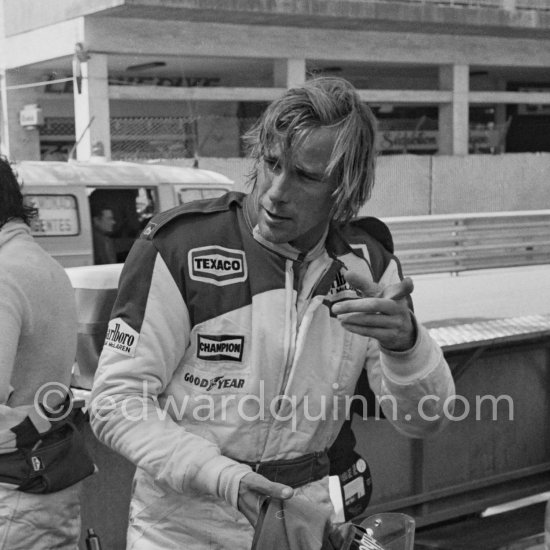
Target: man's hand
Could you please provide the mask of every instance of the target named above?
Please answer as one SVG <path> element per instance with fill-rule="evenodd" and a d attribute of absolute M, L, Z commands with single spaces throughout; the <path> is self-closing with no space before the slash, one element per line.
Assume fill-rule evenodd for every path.
<path fill-rule="evenodd" d="M 415 329 L 406 298 L 413 292 L 413 284 L 411 278 L 405 278 L 401 282 L 384 287 L 370 281 L 354 272 L 345 272 L 345 278 L 361 297 L 340 302 L 333 306 L 332 310 L 346 329 L 357 334 L 377 339 L 384 348 L 395 351 L 404 351 L 413 347 L 416 336 Z"/>
<path fill-rule="evenodd" d="M 241 479 L 239 487 L 238 506 L 239 511 L 245 516 L 254 528 L 258 518 L 260 507 L 261 498 L 267 496 L 284 500 L 291 498 L 294 493 L 293 489 L 286 485 L 269 481 L 267 478 L 254 472 L 250 472 Z"/>

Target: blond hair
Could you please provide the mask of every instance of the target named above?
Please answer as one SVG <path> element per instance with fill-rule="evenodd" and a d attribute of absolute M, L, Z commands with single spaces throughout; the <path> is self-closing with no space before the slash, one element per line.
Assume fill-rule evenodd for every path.
<path fill-rule="evenodd" d="M 370 197 L 374 182 L 375 160 L 375 143 L 376 121 L 371 109 L 361 101 L 354 87 L 345 79 L 333 77 L 321 77 L 307 81 L 303 86 L 290 89 L 280 98 L 271 103 L 262 116 L 243 138 L 249 150 L 249 155 L 254 161 L 253 169 L 249 175 L 249 182 L 255 187 L 259 171 L 259 166 L 266 152 L 274 142 L 281 143 L 284 153 L 290 150 L 311 130 L 322 127 L 336 127 L 336 138 L 332 153 L 324 176 L 338 182 L 333 194 L 334 204 L 331 214 L 332 218 L 339 222 L 345 222 L 356 216 L 360 208 Z"/>

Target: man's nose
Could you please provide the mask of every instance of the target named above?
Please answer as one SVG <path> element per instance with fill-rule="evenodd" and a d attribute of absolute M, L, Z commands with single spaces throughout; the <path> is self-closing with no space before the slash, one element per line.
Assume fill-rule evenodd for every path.
<path fill-rule="evenodd" d="M 292 188 L 292 177 L 287 170 L 282 169 L 282 170 L 273 176 L 270 187 L 268 191 L 269 198 L 273 201 L 280 202 L 286 202 L 289 200 Z"/>

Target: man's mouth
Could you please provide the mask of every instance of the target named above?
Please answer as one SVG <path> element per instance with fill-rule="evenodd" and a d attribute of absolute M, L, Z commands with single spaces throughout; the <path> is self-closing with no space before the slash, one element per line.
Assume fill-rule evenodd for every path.
<path fill-rule="evenodd" d="M 283 216 L 273 211 L 264 208 L 264 210 L 267 215 L 268 219 L 270 219 L 274 221 L 285 221 L 291 219 L 291 218 L 287 216 Z"/>

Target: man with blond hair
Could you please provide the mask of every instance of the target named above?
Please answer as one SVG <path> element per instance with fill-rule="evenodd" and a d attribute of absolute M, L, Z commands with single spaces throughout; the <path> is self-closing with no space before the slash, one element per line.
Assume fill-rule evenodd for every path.
<path fill-rule="evenodd" d="M 329 460 L 327 454 L 347 418 L 346 398 L 352 397 L 362 372 L 367 374 L 370 388 L 381 401 L 387 417 L 400 431 L 418 438 L 443 426 L 442 403 L 455 392 L 451 374 L 440 350 L 411 311 L 412 281 L 402 278 L 399 263 L 391 251 L 391 236 L 380 220 L 353 220 L 372 192 L 375 162 L 375 119 L 347 80 L 321 77 L 289 91 L 272 103 L 246 137 L 254 163 L 250 194 L 230 193 L 220 198 L 187 204 L 153 218 L 132 250 L 122 272 L 118 294 L 93 389 L 92 426 L 98 437 L 137 465 L 130 515 L 128 549 L 250 549 L 262 505 L 266 499 L 311 504 L 330 517 L 333 511 L 328 488 Z M 419 405 L 426 395 L 434 396 L 425 412 Z"/>

